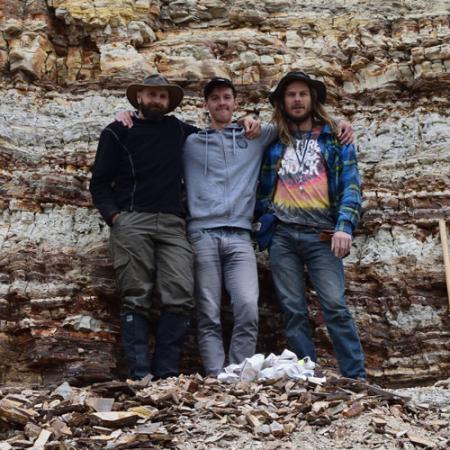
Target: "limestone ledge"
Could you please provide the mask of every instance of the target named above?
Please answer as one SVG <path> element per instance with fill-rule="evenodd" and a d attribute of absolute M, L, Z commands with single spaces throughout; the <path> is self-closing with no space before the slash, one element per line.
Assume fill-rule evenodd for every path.
<path fill-rule="evenodd" d="M 448 12 L 439 7 L 446 2 L 438 2 L 430 9 L 425 8 L 425 2 L 415 2 L 414 14 L 409 15 L 394 7 L 387 7 L 392 14 L 382 15 L 384 2 L 346 2 L 313 12 L 320 2 L 296 3 L 288 8 L 283 1 L 261 2 L 261 8 L 250 8 L 245 2 L 229 2 L 229 8 L 221 8 L 217 2 L 166 2 L 159 11 L 159 2 L 119 0 L 100 2 L 82 0 L 78 1 L 53 1 L 38 14 L 8 14 L 0 28 L 0 70 L 26 81 L 47 82 L 64 86 L 89 82 L 116 84 L 142 77 L 150 72 L 158 71 L 174 78 L 186 80 L 197 85 L 212 75 L 228 76 L 238 84 L 255 85 L 266 91 L 288 68 L 299 67 L 327 81 L 334 95 L 356 95 L 372 91 L 401 92 L 405 87 L 419 92 L 448 88 L 450 81 L 450 37 Z M 202 24 L 202 29 L 188 29 L 189 20 L 179 28 L 169 25 L 161 28 L 160 23 L 171 18 L 170 11 L 179 18 L 183 16 L 184 7 L 198 11 L 213 10 L 215 18 L 220 10 L 231 17 L 237 9 L 236 17 L 244 19 L 230 32 L 226 27 L 231 25 L 213 26 L 201 15 L 185 13 Z M 245 19 L 245 13 L 258 16 L 265 7 L 268 11 L 262 25 Z M 408 14 L 408 5 L 403 2 L 405 10 Z M 380 14 L 371 9 L 376 5 Z"/>

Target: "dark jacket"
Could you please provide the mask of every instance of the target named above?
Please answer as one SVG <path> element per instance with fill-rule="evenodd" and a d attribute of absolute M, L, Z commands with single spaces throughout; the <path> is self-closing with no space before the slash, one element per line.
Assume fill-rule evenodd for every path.
<path fill-rule="evenodd" d="M 130 129 L 118 122 L 111 123 L 102 131 L 99 142 L 90 186 L 93 202 L 108 225 L 112 226 L 111 217 L 120 211 L 159 212 L 181 215 L 184 213 L 181 200 L 182 160 L 182 148 L 187 136 L 199 129 L 181 121 L 173 116 L 164 116 L 160 121 L 152 121 L 133 118 L 134 126 Z"/>

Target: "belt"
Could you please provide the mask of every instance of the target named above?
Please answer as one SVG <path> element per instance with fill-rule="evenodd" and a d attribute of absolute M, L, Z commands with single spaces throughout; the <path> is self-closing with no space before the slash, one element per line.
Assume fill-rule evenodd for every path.
<path fill-rule="evenodd" d="M 296 229 L 308 231 L 308 230 L 312 231 L 323 232 L 334 232 L 334 230 L 329 228 L 317 226 L 301 224 L 292 223 L 284 222 L 279 222 L 284 226 L 294 228 Z"/>

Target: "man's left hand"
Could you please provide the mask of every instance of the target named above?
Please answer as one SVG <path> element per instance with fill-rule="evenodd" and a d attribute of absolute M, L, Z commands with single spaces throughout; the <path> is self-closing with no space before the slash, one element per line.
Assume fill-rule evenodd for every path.
<path fill-rule="evenodd" d="M 351 246 L 352 242 L 352 237 L 350 234 L 340 231 L 334 233 L 331 242 L 331 249 L 335 256 L 341 258 L 347 255 L 350 251 Z"/>
<path fill-rule="evenodd" d="M 350 122 L 344 120 L 340 120 L 338 123 L 338 136 L 337 136 L 341 144 L 347 145 L 348 144 L 352 144 L 354 140 L 354 131 L 352 126 Z"/>
<path fill-rule="evenodd" d="M 253 139 L 259 136 L 261 132 L 261 124 L 260 120 L 253 118 L 255 117 L 249 116 L 247 116 L 238 122 L 245 128 L 245 136 L 249 139 Z"/>

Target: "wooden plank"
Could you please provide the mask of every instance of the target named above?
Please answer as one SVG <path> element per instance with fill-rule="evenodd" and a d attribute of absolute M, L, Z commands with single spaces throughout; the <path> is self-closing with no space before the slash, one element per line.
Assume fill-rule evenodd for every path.
<path fill-rule="evenodd" d="M 448 246 L 447 231 L 446 223 L 443 219 L 439 219 L 439 223 L 440 235 L 443 253 L 445 274 L 447 291 L 449 307 L 449 313 L 450 311 L 450 262 Z"/>

